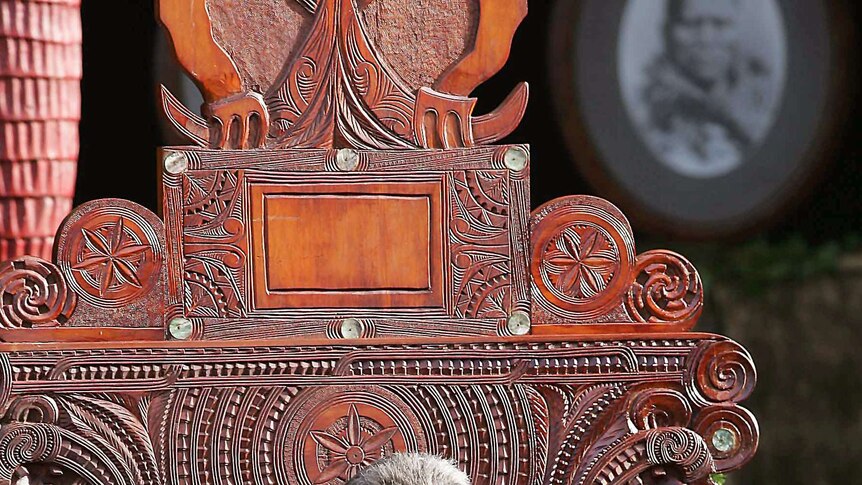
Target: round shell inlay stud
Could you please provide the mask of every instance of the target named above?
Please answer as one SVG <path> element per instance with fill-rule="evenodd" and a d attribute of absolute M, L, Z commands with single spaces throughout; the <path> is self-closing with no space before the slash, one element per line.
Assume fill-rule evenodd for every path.
<path fill-rule="evenodd" d="M 181 174 L 188 170 L 189 161 L 187 155 L 181 152 L 169 152 L 164 158 L 163 162 L 165 171 L 170 174 L 175 175 Z"/>
<path fill-rule="evenodd" d="M 192 322 L 188 319 L 180 317 L 171 320 L 169 324 L 169 332 L 172 337 L 177 340 L 186 340 L 191 337 L 193 330 Z"/>
<path fill-rule="evenodd" d="M 513 171 L 518 172 L 524 170 L 527 166 L 529 159 L 529 155 L 526 150 L 520 147 L 511 147 L 504 153 L 504 163 L 507 168 Z"/>
<path fill-rule="evenodd" d="M 531 330 L 531 323 L 529 315 L 522 311 L 515 311 L 509 318 L 507 324 L 508 330 L 514 335 L 518 336 L 527 335 Z"/>

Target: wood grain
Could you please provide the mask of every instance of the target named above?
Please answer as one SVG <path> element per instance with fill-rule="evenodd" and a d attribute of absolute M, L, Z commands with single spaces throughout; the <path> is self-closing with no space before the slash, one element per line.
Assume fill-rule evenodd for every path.
<path fill-rule="evenodd" d="M 501 67 L 526 7 L 525 0 L 414 0 L 299 0 L 284 7 L 270 0 L 211 0 L 212 19 L 205 0 L 162 0 L 160 10 L 183 62 L 209 92 L 204 120 L 166 94 L 165 105 L 177 126 L 203 148 L 173 147 L 161 149 L 163 220 L 132 202 L 113 199 L 90 202 L 72 212 L 59 231 L 56 259 L 21 258 L 0 265 L 0 483 L 127 485 L 258 483 L 278 485 L 343 485 L 369 464 L 396 452 L 427 452 L 453 460 L 477 485 L 580 484 L 709 483 L 711 473 L 735 471 L 753 457 L 760 439 L 756 419 L 739 404 L 752 394 L 757 374 L 748 351 L 723 337 L 688 332 L 702 312 L 703 288 L 694 266 L 678 254 L 656 250 L 637 256 L 630 226 L 621 212 L 607 201 L 583 195 L 558 199 L 530 213 L 530 146 L 484 146 L 513 130 L 526 108 L 527 86 L 521 84 L 499 110 L 477 118 L 469 92 Z M 254 53 L 280 21 L 292 24 L 274 35 L 273 51 L 302 43 L 269 91 L 249 84 L 270 82 L 283 53 Z M 311 18 L 310 24 L 290 22 L 293 15 Z"/>

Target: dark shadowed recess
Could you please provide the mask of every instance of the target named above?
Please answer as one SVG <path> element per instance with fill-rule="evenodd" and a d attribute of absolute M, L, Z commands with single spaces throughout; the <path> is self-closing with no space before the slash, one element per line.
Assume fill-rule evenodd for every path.
<path fill-rule="evenodd" d="M 155 100 L 153 42 L 158 33 L 152 2 L 145 0 L 117 0 L 110 2 L 83 1 L 84 49 L 83 117 L 81 129 L 81 158 L 76 203 L 103 197 L 122 197 L 155 209 L 157 204 L 155 148 L 161 144 Z M 547 28 L 552 2 L 543 0 L 530 2 L 530 14 L 517 34 L 509 63 L 499 75 L 478 89 L 479 105 L 476 112 L 483 113 L 494 108 L 521 79 L 531 83 L 531 104 L 523 124 L 508 140 L 532 143 L 532 198 L 534 207 L 553 198 L 572 193 L 581 193 L 602 196 L 587 185 L 575 169 L 557 128 L 547 76 Z M 819 181 L 778 224 L 761 235 L 775 240 L 798 234 L 815 244 L 859 233 L 858 222 L 862 209 L 862 164 L 862 116 L 856 102 L 858 81 L 845 98 L 855 107 L 845 135 L 836 141 L 838 155 Z M 859 19 L 859 8 L 854 5 L 854 18 Z"/>

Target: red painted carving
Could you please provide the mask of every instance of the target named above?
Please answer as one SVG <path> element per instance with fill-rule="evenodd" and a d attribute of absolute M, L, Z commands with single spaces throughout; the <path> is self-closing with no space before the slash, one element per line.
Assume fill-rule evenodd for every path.
<path fill-rule="evenodd" d="M 79 142 L 78 127 L 80 116 L 80 82 L 82 71 L 80 0 L 35 1 L 31 0 L 0 0 L 0 88 L 4 100 L 0 109 L 0 261 L 12 259 L 27 255 L 50 259 L 52 255 L 53 238 L 58 226 L 71 208 L 74 191 Z"/>
<path fill-rule="evenodd" d="M 0 265 L 0 448 L 0 483 L 140 485 L 241 483 L 307 485 L 341 485 L 378 458 L 397 452 L 426 452 L 452 459 L 478 485 L 708 483 L 710 474 L 731 472 L 752 459 L 760 437 L 755 419 L 738 404 L 751 394 L 757 374 L 745 349 L 719 336 L 688 333 L 702 311 L 703 289 L 694 267 L 680 255 L 654 250 L 637 257 L 631 227 L 618 209 L 604 200 L 584 196 L 559 199 L 529 213 L 529 146 L 482 146 L 515 127 L 527 100 L 526 86 L 519 87 L 495 114 L 474 118 L 470 91 L 500 68 L 527 4 L 520 0 L 260 0 L 229 9 L 211 0 L 160 0 L 159 11 L 181 59 L 205 93 L 205 121 L 165 94 L 165 106 L 174 123 L 196 144 L 221 148 L 270 147 L 252 150 L 172 148 L 162 150 L 164 221 L 138 205 L 115 199 L 89 202 L 71 213 L 58 232 L 55 264 L 29 257 Z M 447 8 L 455 22 L 451 30 L 418 34 L 445 44 L 438 56 L 434 47 L 392 44 L 415 34 L 415 26 L 438 24 Z M 290 24 L 271 35 L 281 51 L 254 55 L 256 29 L 275 30 L 284 19 Z M 400 6 L 396 20 L 385 7 Z"/>
<path fill-rule="evenodd" d="M 58 326 L 67 322 L 75 308 L 77 300 L 76 294 L 70 291 L 58 268 L 53 264 L 34 257 L 25 257 L 21 259 L 5 262 L 0 267 L 0 327 L 8 328 Z"/>

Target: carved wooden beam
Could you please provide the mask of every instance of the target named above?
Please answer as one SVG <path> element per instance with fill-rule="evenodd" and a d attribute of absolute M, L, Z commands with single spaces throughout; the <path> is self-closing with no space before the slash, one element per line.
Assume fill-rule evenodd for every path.
<path fill-rule="evenodd" d="M 0 353 L 0 380 L 6 393 L 0 436 L 0 481 L 21 467 L 49 462 L 64 473 L 61 483 L 75 483 L 76 476 L 97 484 L 185 483 L 195 477 L 219 477 L 222 482 L 247 483 L 254 476 L 266 483 L 340 483 L 376 457 L 396 451 L 428 452 L 451 457 L 478 483 L 631 483 L 637 477 L 666 472 L 688 483 L 699 483 L 712 473 L 734 471 L 751 458 L 759 440 L 757 426 L 750 414 L 735 403 L 748 397 L 754 377 L 750 357 L 733 342 L 699 334 L 682 334 L 655 339 L 631 336 L 563 341 L 558 339 L 512 338 L 502 340 L 382 341 L 372 345 L 348 341 L 291 346 L 284 342 L 260 342 L 252 346 L 229 344 L 181 344 L 102 346 L 86 349 L 65 345 L 17 346 Z"/>

